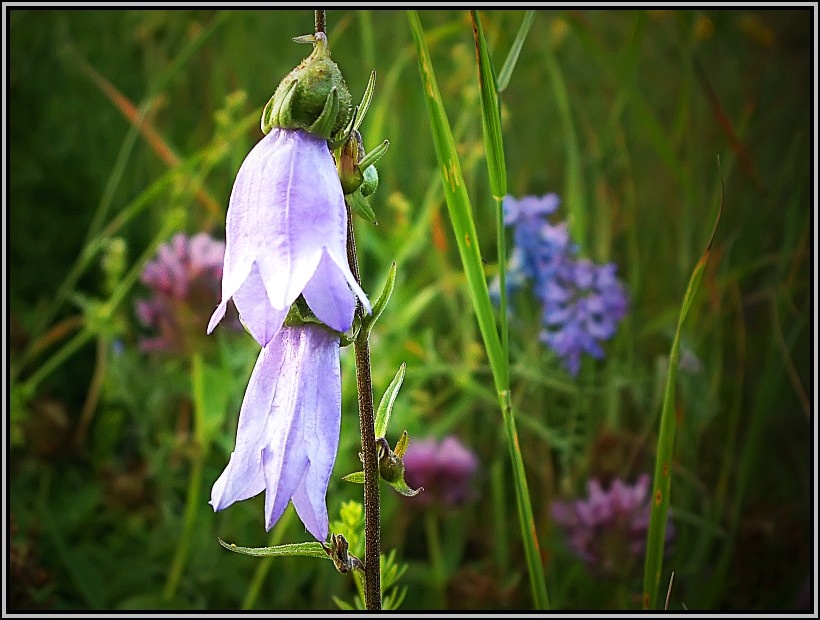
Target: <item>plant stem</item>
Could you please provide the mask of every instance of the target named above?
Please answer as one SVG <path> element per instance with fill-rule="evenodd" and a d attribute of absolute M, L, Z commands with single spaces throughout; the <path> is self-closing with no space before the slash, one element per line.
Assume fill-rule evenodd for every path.
<path fill-rule="evenodd" d="M 200 509 L 199 502 L 203 471 L 204 448 L 197 446 L 196 452 L 192 457 L 191 469 L 181 537 L 177 546 L 176 550 L 163 592 L 163 598 L 170 601 L 175 596 L 187 559 L 195 529 L 197 515 Z"/>
<path fill-rule="evenodd" d="M 364 475 L 365 545 L 364 573 L 365 577 L 365 606 L 367 610 L 381 610 L 380 562 L 380 508 L 378 463 L 375 439 L 375 423 L 369 347 L 367 330 L 362 330 L 354 342 L 354 346 Z M 351 210 L 349 206 L 347 210 L 348 226 L 347 249 L 350 268 L 357 281 L 361 284 L 353 227 Z M 363 311 L 361 304 L 357 303 L 357 315 L 362 319 Z"/>
<path fill-rule="evenodd" d="M 315 10 L 315 32 L 319 32 L 326 33 L 326 10 Z"/>
<path fill-rule="evenodd" d="M 428 556 L 431 568 L 433 586 L 437 606 L 444 607 L 445 602 L 445 589 L 448 577 L 443 558 L 438 517 L 432 511 L 428 511 L 424 517 L 424 525 L 427 542 Z"/>

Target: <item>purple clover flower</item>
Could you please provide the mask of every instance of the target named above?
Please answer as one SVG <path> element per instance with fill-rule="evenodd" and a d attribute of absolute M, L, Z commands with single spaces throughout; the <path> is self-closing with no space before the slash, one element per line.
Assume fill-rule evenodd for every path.
<path fill-rule="evenodd" d="M 570 549 L 593 570 L 609 576 L 620 575 L 644 555 L 651 508 L 648 495 L 650 480 L 648 474 L 642 474 L 634 485 L 629 485 L 616 478 L 605 491 L 596 479 L 588 480 L 588 498 L 571 501 L 554 501 L 551 505 L 551 516 L 565 531 Z M 667 525 L 666 536 L 667 545 L 675 537 L 674 527 L 670 521 Z"/>
<path fill-rule="evenodd" d="M 466 502 L 472 497 L 473 491 L 472 485 L 478 468 L 478 458 L 456 438 L 449 435 L 440 442 L 432 438 L 415 441 L 411 441 L 403 458 L 405 469 L 405 480 L 411 488 L 424 487 L 423 491 L 408 501 L 427 506 L 435 504 L 444 507 L 454 507 Z"/>
<path fill-rule="evenodd" d="M 547 218 L 555 212 L 561 200 L 555 193 L 539 197 L 527 195 L 519 200 L 507 195 L 503 203 L 505 225 L 513 228 L 514 246 L 510 256 L 507 275 L 508 290 L 512 292 L 529 283 L 533 293 L 543 304 L 542 318 L 544 326 L 539 338 L 561 358 L 567 370 L 574 375 L 578 374 L 583 352 L 598 358 L 604 357 L 601 342 L 613 336 L 628 307 L 626 292 L 615 274 L 615 264 L 598 265 L 577 256 L 579 248 L 571 242 L 566 222 L 551 223 Z M 491 295 L 498 297 L 498 280 L 490 285 Z"/>
<path fill-rule="evenodd" d="M 320 325 L 307 324 L 302 326 L 281 328 L 263 348 L 253 369 L 240 411 L 235 449 L 226 468 L 213 486 L 210 503 L 217 512 L 236 502 L 250 498 L 265 490 L 266 529 L 271 530 L 291 499 L 300 518 L 310 533 L 320 541 L 328 536 L 326 493 L 338 446 L 341 417 L 341 386 L 338 335 Z"/>
<path fill-rule="evenodd" d="M 301 294 L 318 319 L 333 329 L 342 332 L 351 328 L 356 301 L 351 288 L 369 313 L 371 305 L 349 269 L 346 252 L 347 214 L 343 193 L 334 162 L 326 141 L 303 130 L 274 128 L 251 150 L 239 170 L 231 194 L 226 225 L 226 246 L 221 300 L 208 325 L 209 334 L 223 317 L 228 300 L 233 298 L 244 324 L 256 340 L 264 346 L 275 336 L 293 302 Z"/>
<path fill-rule="evenodd" d="M 158 336 L 142 338 L 139 347 L 144 351 L 179 352 L 186 349 L 189 340 L 199 334 L 207 317 L 201 315 L 201 308 L 211 307 L 219 298 L 219 281 L 222 276 L 222 266 L 225 244 L 203 232 L 190 237 L 178 232 L 168 243 L 159 246 L 156 258 L 145 266 L 140 278 L 142 283 L 151 290 L 153 296 L 148 299 L 140 299 L 135 302 L 135 311 L 141 324 L 158 332 Z"/>

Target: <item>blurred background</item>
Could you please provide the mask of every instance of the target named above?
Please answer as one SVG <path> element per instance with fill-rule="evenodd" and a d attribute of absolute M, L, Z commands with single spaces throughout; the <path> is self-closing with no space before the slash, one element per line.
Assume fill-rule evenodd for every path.
<path fill-rule="evenodd" d="M 811 272 L 812 22 L 811 10 L 747 11 L 538 11 L 501 102 L 510 194 L 518 197 L 555 192 L 565 200 L 554 216 L 565 219 L 571 206 L 586 217 L 572 232 L 579 254 L 597 263 L 614 262 L 630 305 L 599 361 L 586 356 L 576 377 L 541 341 L 539 303 L 522 291 L 514 300 L 510 321 L 512 394 L 551 602 L 558 609 L 639 609 L 643 566 L 640 544 L 645 531 L 640 475 L 652 473 L 669 351 L 687 281 L 708 240 L 724 190 L 724 207 L 706 273 L 683 331 L 669 538 L 660 599 L 674 570 L 670 610 L 811 610 L 815 551 Z M 11 10 L 8 15 L 10 448 L 8 459 L 9 610 L 332 609 L 355 598 L 353 582 L 327 562 L 309 558 L 257 558 L 228 553 L 216 538 L 248 547 L 312 540 L 291 508 L 269 534 L 264 531 L 262 494 L 214 515 L 206 500 L 233 447 L 238 410 L 259 346 L 233 322 L 203 335 L 219 291 L 224 219 L 233 178 L 248 151 L 260 139 L 259 114 L 281 78 L 310 51 L 290 39 L 313 31 L 313 11 Z M 373 69 L 378 73 L 373 103 L 361 130 L 368 148 L 388 138 L 392 147 L 379 164 L 380 188 L 371 201 L 379 226 L 355 220 L 364 288 L 375 298 L 394 259 L 399 269 L 395 293 L 372 335 L 373 382 L 377 402 L 403 361 L 408 370 L 387 431 L 391 446 L 406 428 L 412 445 L 427 451 L 416 480 L 449 481 L 422 501 L 402 497 L 382 485 L 382 547 L 404 571 L 394 587 L 402 609 L 527 609 L 531 603 L 507 451 L 492 381 L 447 215 L 410 29 L 403 11 L 328 10 L 330 48 L 357 102 Z M 495 220 L 484 155 L 475 53 L 468 11 L 421 11 L 420 15 L 459 150 L 489 281 L 497 272 Z M 340 480 L 361 466 L 352 350 L 342 350 L 343 430 L 327 501 L 331 517 L 354 522 L 362 486 Z M 524 11 L 480 12 L 497 72 L 501 68 L 524 17 Z M 588 501 L 603 509 L 599 520 L 567 524 L 555 510 Z M 633 505 L 618 500 L 630 488 Z"/>

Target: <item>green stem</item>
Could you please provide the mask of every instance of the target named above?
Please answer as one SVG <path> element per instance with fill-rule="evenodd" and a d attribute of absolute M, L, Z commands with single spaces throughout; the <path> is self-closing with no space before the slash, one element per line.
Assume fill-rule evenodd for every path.
<path fill-rule="evenodd" d="M 439 532 L 439 521 L 437 516 L 432 510 L 428 510 L 424 516 L 424 525 L 427 542 L 429 560 L 431 568 L 432 581 L 435 594 L 439 607 L 443 608 L 445 603 L 444 594 L 447 578 L 447 571 L 444 563 L 441 542 Z"/>
<path fill-rule="evenodd" d="M 163 597 L 167 600 L 173 599 L 178 587 L 187 559 L 196 523 L 196 518 L 200 505 L 200 495 L 203 471 L 203 461 L 204 451 L 201 446 L 197 446 L 196 454 L 192 457 L 192 466 L 189 481 L 183 524 L 182 534 L 174 556 L 163 593 Z"/>
<path fill-rule="evenodd" d="M 507 401 L 501 403 L 503 418 L 513 470 L 513 476 L 516 492 L 516 500 L 526 559 L 529 570 L 530 583 L 536 609 L 546 610 L 551 609 L 546 587 L 542 561 L 528 489 L 520 446 L 511 404 Z"/>
<path fill-rule="evenodd" d="M 66 343 L 33 373 L 22 387 L 22 392 L 26 398 L 35 393 L 40 382 L 48 376 L 68 358 L 91 339 L 94 334 L 85 326 L 81 331 L 76 334 L 71 340 Z"/>

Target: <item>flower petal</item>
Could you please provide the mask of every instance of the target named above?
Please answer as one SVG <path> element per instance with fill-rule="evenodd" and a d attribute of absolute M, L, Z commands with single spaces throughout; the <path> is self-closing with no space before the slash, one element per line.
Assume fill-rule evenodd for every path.
<path fill-rule="evenodd" d="M 326 539 L 328 531 L 328 515 L 326 501 L 326 493 L 336 456 L 339 439 L 341 418 L 341 385 L 338 338 L 319 326 L 306 326 L 311 343 L 311 360 L 314 372 L 303 385 L 305 400 L 301 421 L 302 443 L 305 447 L 310 464 L 306 473 L 293 495 L 293 501 L 296 511 L 310 533 L 320 541 Z"/>
<path fill-rule="evenodd" d="M 331 260 L 335 263 L 346 279 L 348 284 L 360 301 L 365 310 L 369 315 L 372 311 L 372 307 L 365 293 L 358 283 L 350 270 L 347 260 L 345 250 L 340 253 L 331 248 L 328 248 L 328 254 Z"/>
<path fill-rule="evenodd" d="M 350 289 L 344 276 L 330 258 L 328 254 L 324 253 L 319 265 L 311 279 L 304 288 L 303 294 L 309 306 L 318 319 L 336 331 L 343 332 L 347 331 L 352 325 L 355 308 L 355 297 Z"/>
<path fill-rule="evenodd" d="M 271 347 L 265 347 L 261 351 L 252 372 L 240 411 L 235 449 L 225 470 L 213 486 L 210 501 L 215 511 L 221 510 L 235 502 L 243 500 L 258 494 L 265 487 L 261 469 L 262 436 L 271 410 L 275 386 L 281 370 L 281 359 Z"/>
<path fill-rule="evenodd" d="M 287 310 L 275 310 L 269 302 L 257 264 L 254 263 L 246 280 L 235 294 L 233 298 L 243 323 L 254 338 L 263 347 L 267 345 L 280 329 L 287 314 Z"/>
<path fill-rule="evenodd" d="M 306 455 L 302 453 L 296 453 L 292 450 L 287 453 L 277 453 L 272 449 L 267 447 L 262 450 L 262 464 L 264 472 L 266 490 L 265 509 L 266 518 L 265 527 L 269 531 L 282 515 L 290 500 L 293 493 L 298 486 L 304 475 L 309 463 Z M 291 448 L 299 448 L 295 443 Z"/>
<path fill-rule="evenodd" d="M 260 251 L 260 271 L 273 307 L 279 309 L 287 307 L 299 296 L 317 268 L 325 247 L 343 252 L 346 246 L 347 216 L 343 194 L 334 163 L 326 141 L 299 130 L 274 129 L 269 135 L 275 134 L 275 149 L 265 154 L 267 158 L 262 165 L 248 170 L 236 199 L 256 205 L 256 225 L 251 232 Z"/>

